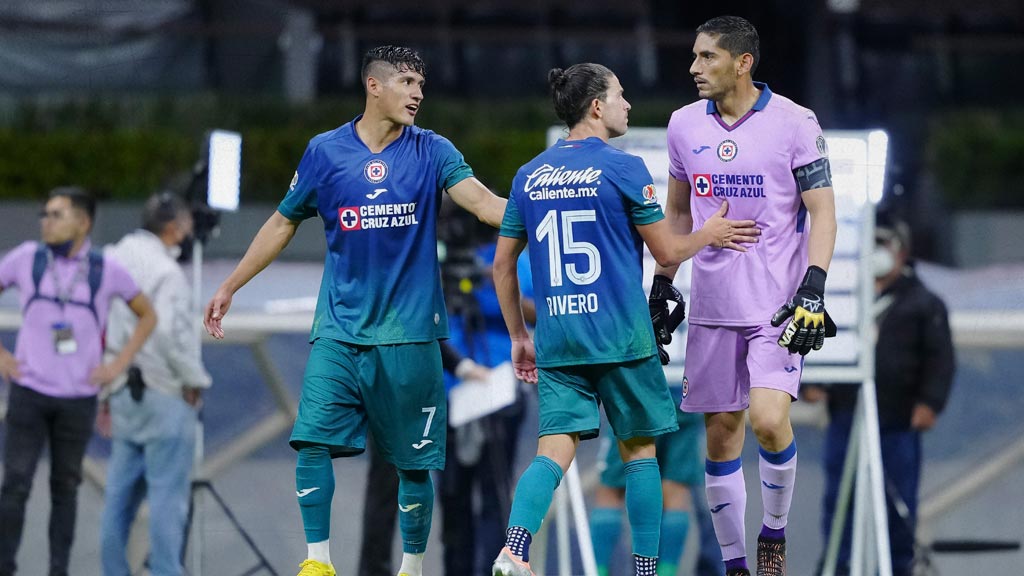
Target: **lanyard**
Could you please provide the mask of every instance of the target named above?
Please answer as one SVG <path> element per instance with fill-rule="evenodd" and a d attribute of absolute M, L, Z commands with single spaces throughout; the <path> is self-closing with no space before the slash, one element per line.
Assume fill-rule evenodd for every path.
<path fill-rule="evenodd" d="M 59 276 L 57 272 L 55 261 L 52 250 L 47 250 L 47 269 L 51 274 L 53 283 L 55 288 L 56 298 L 62 309 L 71 298 L 75 286 L 85 278 L 86 270 L 86 259 L 82 258 L 73 277 L 66 288 L 62 287 Z"/>

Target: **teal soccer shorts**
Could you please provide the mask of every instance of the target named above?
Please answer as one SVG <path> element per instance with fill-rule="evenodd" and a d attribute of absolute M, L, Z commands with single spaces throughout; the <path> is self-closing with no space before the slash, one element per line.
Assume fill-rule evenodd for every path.
<path fill-rule="evenodd" d="M 687 413 L 677 408 L 677 419 L 680 430 L 659 436 L 655 439 L 657 456 L 662 479 L 672 481 L 689 486 L 701 486 L 704 482 L 704 419 L 702 414 Z M 604 467 L 601 473 L 601 483 L 612 488 L 625 489 L 625 474 L 624 467 L 616 441 L 609 441 L 605 447 L 607 451 L 604 460 Z M 672 387 L 673 401 L 681 401 L 681 387 Z"/>
<path fill-rule="evenodd" d="M 366 346 L 319 338 L 314 343 L 307 363 L 297 417 L 290 440 L 291 446 L 297 450 L 308 445 L 328 445 L 333 457 L 358 455 L 365 450 L 367 426 L 372 433 L 380 454 L 399 469 L 408 470 L 444 469 L 445 456 L 447 407 L 442 375 L 441 354 L 437 341 L 395 345 Z"/>
<path fill-rule="evenodd" d="M 637 437 L 652 437 L 677 430 L 676 412 L 658 355 L 641 359 L 618 363 L 568 366 L 557 368 L 538 368 L 539 410 L 539 436 L 579 433 L 582 440 L 598 436 L 600 425 L 599 404 L 603 403 L 605 412 L 616 437 L 621 440 Z"/>

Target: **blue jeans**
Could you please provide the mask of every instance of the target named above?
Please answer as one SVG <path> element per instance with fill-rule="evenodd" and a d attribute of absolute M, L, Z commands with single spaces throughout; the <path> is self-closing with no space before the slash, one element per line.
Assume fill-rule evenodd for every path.
<path fill-rule="evenodd" d="M 905 520 L 898 515 L 891 499 L 887 493 L 887 507 L 892 566 L 894 576 L 909 576 L 912 571 L 918 502 L 918 491 L 922 459 L 920 433 L 911 429 L 895 428 L 881 428 L 880 439 L 884 480 L 900 497 L 908 507 L 909 517 Z M 834 411 L 831 415 L 826 438 L 825 465 L 826 481 L 822 522 L 822 530 L 827 543 L 836 506 L 843 467 L 853 420 L 853 411 Z M 852 509 L 848 513 L 838 559 L 838 573 L 843 574 L 848 570 L 850 558 Z"/>
<path fill-rule="evenodd" d="M 183 571 L 181 558 L 190 498 L 190 474 L 194 452 L 197 412 L 179 396 L 175 397 L 147 388 L 140 403 L 132 400 L 127 389 L 123 389 L 110 398 L 113 438 L 111 455 L 108 465 L 105 504 L 101 521 L 101 560 L 104 576 L 129 576 L 130 570 L 125 554 L 131 525 L 143 498 L 148 500 L 150 511 L 150 551 L 148 565 L 152 576 L 180 576 Z"/>

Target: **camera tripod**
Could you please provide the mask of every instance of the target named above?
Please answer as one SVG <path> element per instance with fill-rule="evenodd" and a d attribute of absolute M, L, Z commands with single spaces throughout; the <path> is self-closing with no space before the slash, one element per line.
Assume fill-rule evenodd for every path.
<path fill-rule="evenodd" d="M 251 537 L 238 520 L 223 499 L 215 489 L 209 480 L 194 480 L 191 484 L 191 493 L 190 504 L 185 527 L 186 531 L 181 553 L 182 561 L 184 566 L 189 540 L 189 536 L 195 515 L 197 497 L 202 490 L 209 494 L 250 550 L 257 556 L 258 564 L 242 572 L 242 576 L 247 576 L 264 570 L 270 574 L 276 576 L 277 573 Z M 197 571 L 190 573 L 198 576 L 201 572 L 201 559 L 196 559 L 193 567 Z M 203 534 L 197 534 L 197 544 L 201 539 Z"/>

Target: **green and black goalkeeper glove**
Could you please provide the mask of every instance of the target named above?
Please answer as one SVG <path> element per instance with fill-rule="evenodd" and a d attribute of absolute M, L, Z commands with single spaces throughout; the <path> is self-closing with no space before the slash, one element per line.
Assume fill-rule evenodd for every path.
<path fill-rule="evenodd" d="M 824 291 L 826 272 L 818 266 L 809 266 L 802 282 L 795 295 L 775 313 L 771 320 L 771 326 L 778 327 L 787 319 L 791 319 L 779 339 L 778 344 L 793 353 L 806 355 L 812 350 L 818 350 L 822 348 L 825 338 L 836 336 L 837 328 L 825 309 L 824 302 Z"/>
<path fill-rule="evenodd" d="M 659 359 L 662 365 L 668 365 L 670 358 L 664 346 L 672 342 L 672 334 L 679 325 L 685 318 L 685 301 L 682 295 L 673 285 L 671 280 L 663 275 L 655 275 L 649 297 L 649 310 L 654 330 Z M 676 302 L 676 306 L 670 314 L 668 308 L 668 301 Z"/>

